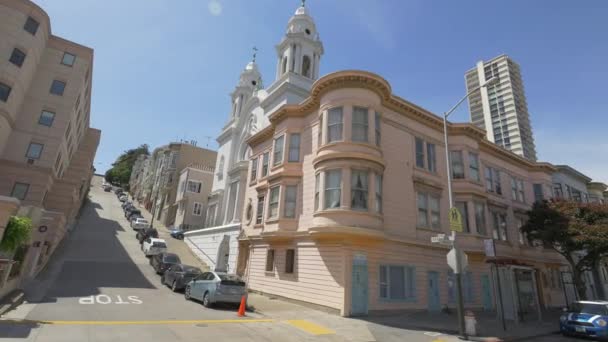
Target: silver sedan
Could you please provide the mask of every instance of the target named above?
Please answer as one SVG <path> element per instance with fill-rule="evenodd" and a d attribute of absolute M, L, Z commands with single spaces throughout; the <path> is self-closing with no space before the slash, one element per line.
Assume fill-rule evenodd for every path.
<path fill-rule="evenodd" d="M 185 289 L 185 297 L 187 300 L 194 299 L 202 301 L 204 307 L 210 307 L 215 303 L 221 302 L 228 303 L 240 303 L 242 296 L 247 297 L 247 290 L 244 281 L 238 275 L 221 272 L 205 272 L 188 283 Z"/>

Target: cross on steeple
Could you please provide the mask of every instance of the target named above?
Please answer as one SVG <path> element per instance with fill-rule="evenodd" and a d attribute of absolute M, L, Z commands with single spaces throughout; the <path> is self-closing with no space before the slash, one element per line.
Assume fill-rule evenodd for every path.
<path fill-rule="evenodd" d="M 254 62 L 256 61 L 257 51 L 258 51 L 257 47 L 254 46 L 253 49 L 253 56 L 252 61 Z"/>

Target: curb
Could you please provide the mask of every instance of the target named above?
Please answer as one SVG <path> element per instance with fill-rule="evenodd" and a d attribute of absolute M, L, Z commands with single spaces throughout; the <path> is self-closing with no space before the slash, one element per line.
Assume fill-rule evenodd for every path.
<path fill-rule="evenodd" d="M 14 309 L 23 303 L 25 299 L 25 293 L 21 290 L 14 290 L 3 298 L 0 304 L 0 316 L 1 316 Z"/>

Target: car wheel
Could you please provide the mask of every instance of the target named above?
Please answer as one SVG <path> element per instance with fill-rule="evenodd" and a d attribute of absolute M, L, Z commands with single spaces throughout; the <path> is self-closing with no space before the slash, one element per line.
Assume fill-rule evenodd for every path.
<path fill-rule="evenodd" d="M 206 308 L 210 308 L 212 305 L 212 304 L 209 297 L 210 297 L 208 292 L 207 291 L 204 295 L 203 300 L 203 304 Z"/>
<path fill-rule="evenodd" d="M 184 296 L 186 300 L 190 300 L 191 298 L 191 288 L 192 287 L 188 286 L 185 288 L 184 295 Z"/>
<path fill-rule="evenodd" d="M 175 279 L 172 284 L 171 289 L 173 292 L 177 292 L 178 290 L 177 286 L 177 282 Z"/>

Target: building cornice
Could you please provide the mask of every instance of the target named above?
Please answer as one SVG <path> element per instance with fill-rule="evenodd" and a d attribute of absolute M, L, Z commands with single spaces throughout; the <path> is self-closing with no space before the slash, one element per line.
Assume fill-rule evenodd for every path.
<path fill-rule="evenodd" d="M 319 109 L 321 97 L 325 94 L 333 90 L 345 88 L 363 88 L 374 92 L 380 97 L 382 105 L 408 118 L 416 121 L 438 131 L 443 132 L 443 118 L 421 107 L 392 94 L 391 86 L 384 78 L 370 72 L 357 70 L 346 70 L 329 74 L 317 80 L 313 85 L 308 97 L 299 104 L 285 104 L 269 116 L 270 125 L 248 139 L 247 143 L 254 147 L 273 136 L 275 126 L 288 117 L 303 117 L 314 111 Z M 471 138 L 479 143 L 479 149 L 506 161 L 516 163 L 531 171 L 546 172 L 555 172 L 556 168 L 548 163 L 530 161 L 510 151 L 504 149 L 487 140 L 485 131 L 470 123 L 448 123 L 448 129 L 451 135 L 463 135 Z"/>

